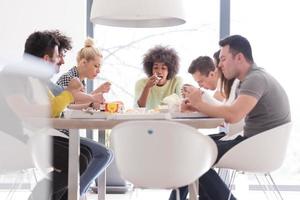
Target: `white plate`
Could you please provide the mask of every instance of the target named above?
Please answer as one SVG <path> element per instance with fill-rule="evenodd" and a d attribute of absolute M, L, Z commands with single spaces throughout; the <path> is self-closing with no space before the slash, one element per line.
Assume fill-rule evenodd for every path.
<path fill-rule="evenodd" d="M 111 114 L 107 116 L 107 119 L 123 120 L 124 119 L 136 119 L 140 120 L 145 119 L 170 119 L 170 114 L 168 113 L 118 113 L 114 114 Z"/>
<path fill-rule="evenodd" d="M 66 109 L 68 110 L 64 111 L 64 116 L 65 118 L 82 119 L 106 119 L 109 114 L 105 112 L 96 111 L 92 110 L 86 111 L 80 110 L 76 110 Z"/>
<path fill-rule="evenodd" d="M 175 113 L 170 113 L 171 118 L 176 119 L 191 118 L 203 118 L 208 117 L 208 116 L 202 113 L 198 112 L 189 112 L 185 113 L 181 112 L 173 112 Z"/>

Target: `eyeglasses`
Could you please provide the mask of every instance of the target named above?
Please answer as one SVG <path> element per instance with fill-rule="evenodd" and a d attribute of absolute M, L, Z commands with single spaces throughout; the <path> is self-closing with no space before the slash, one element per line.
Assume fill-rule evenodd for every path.
<path fill-rule="evenodd" d="M 59 52 L 59 57 L 62 58 L 64 58 L 66 56 L 65 53 L 61 52 L 60 54 Z"/>
<path fill-rule="evenodd" d="M 66 55 L 66 50 L 61 49 L 63 50 L 59 51 L 59 56 L 60 58 L 64 58 L 66 56 L 65 53 Z"/>

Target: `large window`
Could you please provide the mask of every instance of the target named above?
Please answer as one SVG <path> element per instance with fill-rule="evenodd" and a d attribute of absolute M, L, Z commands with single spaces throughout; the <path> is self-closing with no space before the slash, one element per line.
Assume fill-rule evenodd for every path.
<path fill-rule="evenodd" d="M 212 56 L 213 52 L 218 49 L 219 31 L 219 0 L 206 0 L 200 1 L 194 0 L 184 1 L 187 9 L 188 23 L 181 26 L 168 28 L 146 29 L 138 29 L 118 28 L 96 25 L 95 30 L 95 37 L 104 55 L 104 64 L 99 78 L 95 83 L 96 86 L 103 80 L 110 80 L 113 84 L 112 92 L 107 98 L 110 100 L 123 100 L 127 109 L 133 106 L 133 99 L 134 85 L 137 80 L 145 75 L 142 70 L 142 58 L 144 53 L 150 48 L 158 44 L 167 45 L 176 49 L 181 59 L 181 67 L 179 75 L 183 77 L 186 82 L 193 83 L 191 77 L 187 72 L 187 68 L 192 60 L 201 55 L 207 55 Z M 288 151 L 288 155 L 284 165 L 276 174 L 276 179 L 281 185 L 292 184 L 299 184 L 300 176 L 299 151 L 300 133 L 300 124 L 297 119 L 300 119 L 300 114 L 296 111 L 300 110 L 300 95 L 297 95 L 298 87 L 297 80 L 299 75 L 295 72 L 297 67 L 297 58 L 300 41 L 299 37 L 300 31 L 297 27 L 300 16 L 298 2 L 297 0 L 278 1 L 268 0 L 263 1 L 257 0 L 247 1 L 231 0 L 231 34 L 240 34 L 248 38 L 251 42 L 255 61 L 258 65 L 263 67 L 279 80 L 287 92 L 289 96 L 294 124 L 292 137 Z"/>
<path fill-rule="evenodd" d="M 283 166 L 276 174 L 275 178 L 278 183 L 282 185 L 291 184 L 300 184 L 300 149 L 299 145 L 300 139 L 300 125 L 299 121 L 300 117 L 299 113 L 300 107 L 300 95 L 297 94 L 299 90 L 297 81 L 300 77 L 297 73 L 299 67 L 297 60 L 299 53 L 300 38 L 299 40 L 300 31 L 297 27 L 299 23 L 300 14 L 298 9 L 300 4 L 295 0 L 280 1 L 264 0 L 266 1 L 254 0 L 249 1 L 231 0 L 231 34 L 240 34 L 246 36 L 251 42 L 255 60 L 258 65 L 263 67 L 279 80 L 287 92 L 289 97 L 292 114 L 293 125 L 293 131 L 289 146 L 287 157 Z"/>
<path fill-rule="evenodd" d="M 118 28 L 96 25 L 95 28 L 95 37 L 104 55 L 104 64 L 98 79 L 95 83 L 96 86 L 103 80 L 109 80 L 113 83 L 112 92 L 107 98 L 110 100 L 123 100 L 127 109 L 133 106 L 134 85 L 137 80 L 145 76 L 142 70 L 142 59 L 147 50 L 157 45 L 165 45 L 174 48 L 178 53 L 181 61 L 180 64 L 181 68 L 179 74 L 186 82 L 193 83 L 191 76 L 187 73 L 187 69 L 193 59 L 201 55 L 207 55 L 212 56 L 214 52 L 218 49 L 219 29 L 219 0 L 206 0 L 200 1 L 195 0 L 183 1 L 186 5 L 188 23 L 180 26 L 167 28 L 142 29 L 132 28 Z"/>

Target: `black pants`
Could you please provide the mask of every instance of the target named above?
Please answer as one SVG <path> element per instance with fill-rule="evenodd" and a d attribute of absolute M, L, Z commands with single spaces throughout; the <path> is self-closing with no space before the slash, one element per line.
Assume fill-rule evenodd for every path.
<path fill-rule="evenodd" d="M 220 178 L 213 168 L 208 171 L 199 178 L 199 200 L 227 200 L 228 198 L 229 192 L 230 192 L 228 188 L 221 178 Z M 218 162 L 221 157 L 229 150 L 237 144 L 244 140 L 246 138 L 239 136 L 236 138 L 232 140 L 227 141 L 223 141 L 219 140 L 222 136 L 219 134 L 214 134 L 216 135 L 211 135 L 211 137 L 214 141 L 216 144 L 218 149 L 218 153 L 216 162 Z M 184 186 L 179 188 L 180 194 L 180 200 L 185 200 L 187 196 L 188 192 L 188 186 Z M 175 200 L 176 198 L 176 192 L 174 189 L 171 194 L 169 199 L 171 200 Z M 231 200 L 235 200 L 236 199 L 232 194 L 231 196 Z"/>
<path fill-rule="evenodd" d="M 52 177 L 53 183 L 52 181 L 53 195 L 54 195 L 53 199 L 67 199 L 68 174 L 69 142 L 70 141 L 66 138 L 60 137 L 54 137 L 53 142 L 53 165 L 55 169 L 56 170 L 52 173 Z M 90 149 L 86 146 L 80 143 L 80 151 L 79 162 L 80 175 L 86 170 L 92 158 L 92 153 Z"/>
<path fill-rule="evenodd" d="M 49 173 L 48 177 L 42 180 L 37 184 L 29 198 L 32 200 L 41 199 L 41 195 L 46 198 L 56 200 L 60 200 L 67 199 L 68 174 L 68 159 L 69 143 L 69 139 L 63 137 L 53 136 L 52 139 L 52 161 L 54 169 L 51 173 Z M 80 175 L 84 172 L 89 164 L 89 163 L 92 158 L 92 154 L 90 150 L 87 146 L 80 145 L 80 158 L 79 156 L 80 164 Z"/>

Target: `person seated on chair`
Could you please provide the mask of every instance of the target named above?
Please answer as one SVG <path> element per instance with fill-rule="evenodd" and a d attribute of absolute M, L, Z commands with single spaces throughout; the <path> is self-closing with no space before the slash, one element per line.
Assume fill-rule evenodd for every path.
<path fill-rule="evenodd" d="M 148 77 L 141 79 L 136 82 L 135 89 L 135 102 L 136 106 L 141 107 L 145 107 L 148 109 L 156 109 L 160 105 L 162 100 L 166 97 L 175 93 L 175 94 L 180 95 L 182 83 L 181 77 L 176 76 L 179 70 L 179 58 L 176 51 L 171 48 L 160 46 L 156 46 L 149 50 L 144 56 L 143 63 L 143 67 L 145 72 Z"/>
<path fill-rule="evenodd" d="M 250 43 L 245 37 L 238 35 L 233 35 L 221 40 L 218 44 L 221 46 L 219 67 L 227 80 L 235 78 L 240 80 L 237 90 L 237 97 L 231 105 L 212 105 L 204 102 L 201 97 L 201 93 L 198 89 L 190 88 L 186 99 L 183 103 L 195 110 L 197 110 L 212 117 L 217 117 L 224 118 L 227 123 L 234 123 L 245 118 L 245 125 L 243 129 L 243 136 L 239 136 L 234 139 L 225 141 L 218 140 L 214 140 L 217 146 L 218 150 L 217 162 L 227 151 L 237 144 L 250 137 L 265 131 L 287 123 L 291 121 L 291 115 L 288 97 L 285 91 L 278 81 L 263 69 L 257 66 L 252 56 L 252 51 Z M 228 198 L 230 191 L 222 180 L 214 170 L 211 169 L 199 178 L 199 199 L 204 200 L 208 199 L 217 200 L 224 200 Z M 185 194 L 181 194 L 182 199 L 185 199 Z M 236 199 L 232 195 L 230 199 Z M 172 195 L 170 199 L 175 199 Z"/>
<path fill-rule="evenodd" d="M 206 99 L 208 98 L 215 99 L 221 102 L 225 105 L 230 105 L 236 97 L 235 92 L 237 87 L 239 83 L 239 80 L 234 78 L 230 80 L 227 80 L 222 72 L 218 67 L 219 63 L 219 55 L 220 51 L 214 52 L 214 60 L 208 56 L 200 56 L 194 60 L 193 60 L 188 69 L 188 72 L 193 75 L 194 80 L 198 83 L 199 87 L 204 89 L 209 90 L 215 91 L 213 97 L 206 94 Z M 209 135 L 212 139 L 216 140 L 226 138 L 226 133 L 228 133 L 230 128 L 235 126 L 239 126 L 240 130 L 242 128 L 243 118 L 240 122 L 233 124 L 224 123 L 223 125 L 219 127 L 219 133 Z M 186 83 L 183 87 L 184 94 L 184 98 L 188 96 L 189 92 L 188 91 L 195 87 Z M 181 107 L 181 111 L 183 112 L 198 111 L 192 108 L 184 103 Z M 188 187 L 179 188 L 182 195 L 188 193 Z M 176 195 L 175 190 L 172 193 L 172 195 Z M 213 102 L 213 100 L 209 100 L 208 102 Z"/>
<path fill-rule="evenodd" d="M 215 65 L 219 72 L 220 76 L 218 83 L 217 90 L 215 94 L 214 95 L 215 98 L 222 100 L 225 105 L 228 105 L 233 103 L 237 96 L 236 92 L 237 88 L 240 83 L 239 79 L 235 78 L 230 79 L 226 79 L 226 78 L 220 68 L 218 67 L 220 62 L 219 56 L 220 54 L 220 50 L 216 51 L 213 56 Z M 226 136 L 221 139 L 226 139 L 230 137 L 234 137 L 238 135 L 242 134 L 242 130 L 244 125 L 244 119 L 243 119 L 238 122 L 230 124 L 228 123 L 224 123 L 223 126 L 220 126 L 220 132 L 225 132 Z"/>
<path fill-rule="evenodd" d="M 188 70 L 189 73 L 193 75 L 194 80 L 198 83 L 199 87 L 208 90 L 216 91 L 215 92 L 213 97 L 223 103 L 228 104 L 232 103 L 235 98 L 235 91 L 240 80 L 234 78 L 230 80 L 227 80 L 222 72 L 218 67 L 219 61 L 218 54 L 219 56 L 220 51 L 216 51 L 214 55 L 214 62 L 210 57 L 206 56 L 200 56 L 194 60 L 192 62 Z M 183 89 L 185 90 L 185 94 L 187 94 L 187 88 L 193 86 L 188 84 L 184 84 Z"/>
<path fill-rule="evenodd" d="M 71 80 L 75 77 L 79 78 L 85 87 L 85 79 L 93 80 L 97 75 L 100 71 L 101 65 L 102 55 L 98 49 L 94 47 L 94 43 L 91 38 L 87 38 L 84 47 L 78 52 L 77 57 L 77 66 L 73 67 L 69 71 L 59 77 L 57 84 L 63 87 L 67 87 Z M 105 82 L 89 94 L 86 93 L 83 89 L 78 96 L 75 97 L 75 103 L 86 103 L 90 104 L 91 103 L 95 104 L 95 108 L 100 108 L 96 105 L 104 102 L 103 94 L 109 92 L 111 84 L 110 82 Z"/>
<path fill-rule="evenodd" d="M 217 90 L 214 96 L 216 98 L 222 101 L 226 104 L 231 104 L 236 98 L 236 89 L 240 82 L 237 78 L 227 79 L 226 78 L 223 73 L 221 69 L 218 67 L 220 62 L 220 57 L 219 59 L 220 51 L 219 49 L 217 52 L 215 52 L 213 56 L 216 69 L 218 69 L 219 79 L 217 83 Z"/>
<path fill-rule="evenodd" d="M 205 94 L 205 98 L 209 100 L 206 101 L 214 103 L 215 99 L 224 104 L 227 105 L 232 103 L 236 96 L 235 92 L 240 80 L 236 79 L 227 80 L 224 76 L 221 70 L 217 67 L 219 62 L 218 56 L 220 51 L 217 51 L 214 55 L 214 62 L 210 57 L 206 56 L 200 56 L 194 60 L 192 62 L 188 70 L 189 73 L 193 75 L 194 80 L 198 83 L 199 87 L 207 90 L 211 90 L 215 91 L 213 98 L 209 98 L 212 96 Z M 231 127 L 238 125 L 241 127 L 240 123 L 232 125 L 225 124 L 220 127 L 220 133 L 212 135 L 210 136 L 216 138 L 222 138 L 228 131 L 230 126 Z M 181 112 L 188 112 L 190 107 L 187 107 L 184 103 L 181 108 Z M 183 89 L 185 92 L 185 96 L 187 95 L 189 88 L 194 86 L 188 85 L 184 85 Z"/>
<path fill-rule="evenodd" d="M 83 195 L 86 191 L 90 183 L 108 166 L 112 159 L 112 152 L 104 146 L 100 144 L 85 138 L 80 138 L 80 152 L 81 150 L 80 159 L 80 195 Z M 65 50 L 64 42 L 67 37 L 62 37 L 63 35 L 56 32 L 46 31 L 42 32 L 38 31 L 31 34 L 26 40 L 24 53 L 37 57 L 47 62 L 52 63 L 58 73 L 58 63 L 61 63 L 62 55 L 61 53 Z M 68 137 L 54 136 L 53 139 L 53 166 L 55 170 L 52 173 L 52 180 L 53 184 L 51 198 L 54 199 L 67 199 L 68 195 L 68 156 L 69 142 Z M 48 92 L 52 112 L 52 117 L 58 117 L 65 107 L 74 101 L 73 94 L 81 90 L 82 84 L 78 78 L 73 78 L 67 88 L 57 96 L 54 96 L 49 89 Z M 39 189 L 43 189 L 41 185 L 46 184 L 47 181 L 42 181 L 37 185 L 29 199 L 38 199 Z M 72 92 L 68 91 L 70 87 L 74 88 Z"/>

